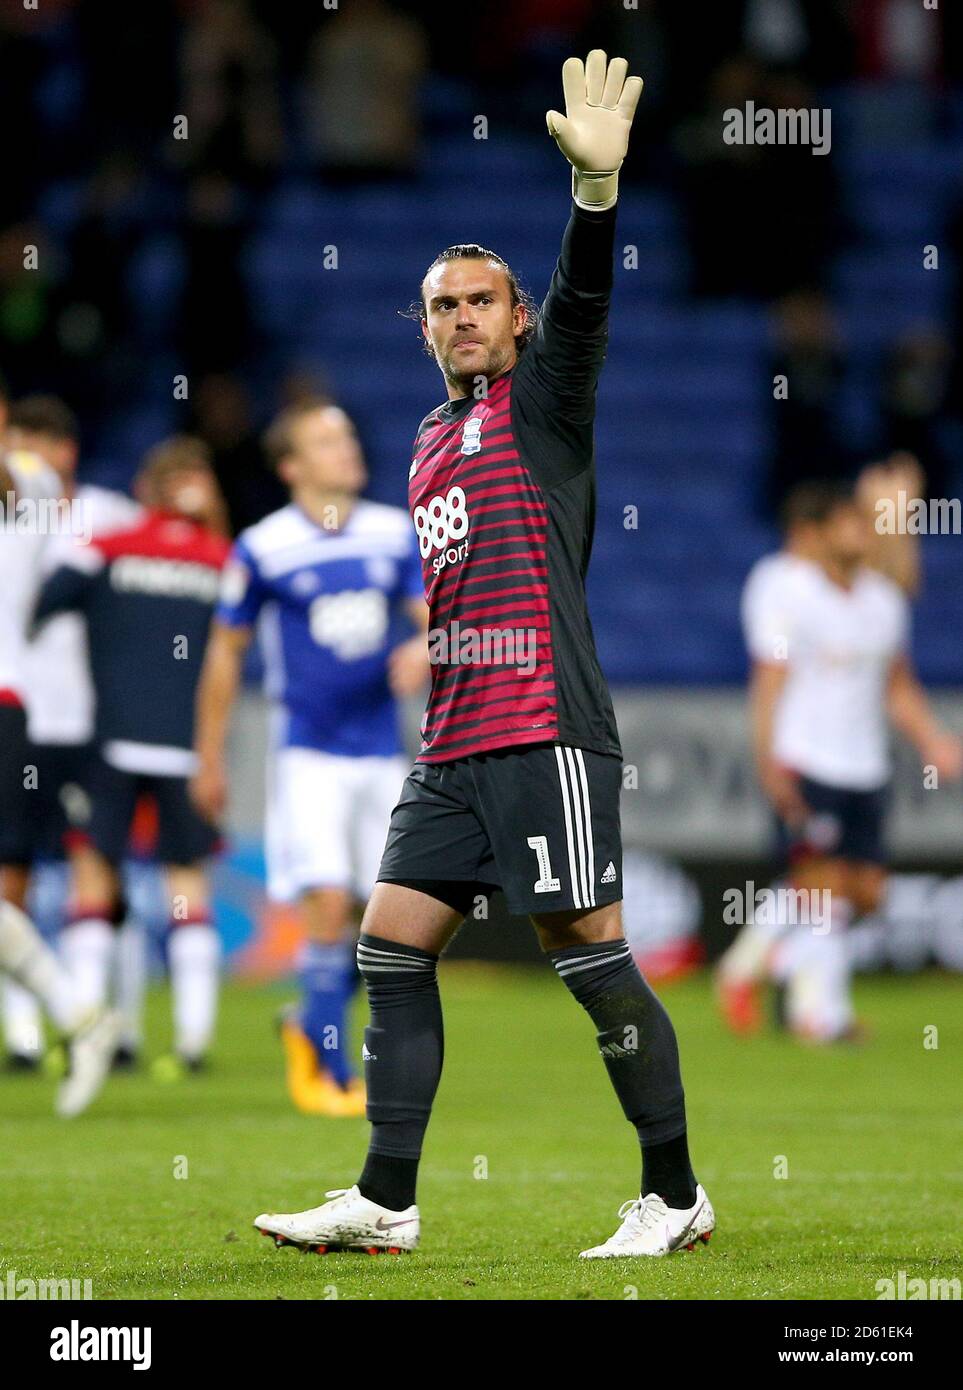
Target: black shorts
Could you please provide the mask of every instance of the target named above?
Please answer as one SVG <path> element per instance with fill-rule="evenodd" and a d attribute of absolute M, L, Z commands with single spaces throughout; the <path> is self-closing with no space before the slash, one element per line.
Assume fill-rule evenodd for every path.
<path fill-rule="evenodd" d="M 622 880 L 620 813 L 621 761 L 616 757 L 547 743 L 497 751 L 441 763 L 415 763 L 392 815 L 378 877 L 380 882 L 428 882 L 467 885 L 467 892 L 442 899 L 467 910 L 473 891 L 484 892 L 489 885 L 503 889 L 510 912 L 525 915 L 591 908 L 622 900 Z"/>
<path fill-rule="evenodd" d="M 125 858 L 136 804 L 141 795 L 149 796 L 156 804 L 158 828 L 156 858 L 162 864 L 186 866 L 208 857 L 218 847 L 218 832 L 198 814 L 190 799 L 187 778 L 182 776 L 165 776 L 124 771 L 114 767 L 99 755 L 91 770 L 90 787 L 92 808 L 88 836 L 93 846 L 115 866 Z"/>
<path fill-rule="evenodd" d="M 811 813 L 803 826 L 791 827 L 781 820 L 778 825 L 780 847 L 788 867 L 814 857 L 836 858 L 883 865 L 887 858 L 884 843 L 884 828 L 889 786 L 867 791 L 852 790 L 828 785 L 800 776 L 799 789 Z"/>
<path fill-rule="evenodd" d="M 29 753 L 37 769 L 37 792 L 33 802 L 34 818 L 34 848 L 37 856 L 46 859 L 64 858 L 73 836 L 86 835 L 91 813 L 90 792 L 91 771 L 97 756 L 93 743 L 75 745 L 30 744 Z"/>
<path fill-rule="evenodd" d="M 31 774 L 32 761 L 27 737 L 25 712 L 21 706 L 13 704 L 0 704 L 0 864 L 27 866 L 33 861 L 36 824 L 33 799 L 37 796 L 36 778 Z"/>

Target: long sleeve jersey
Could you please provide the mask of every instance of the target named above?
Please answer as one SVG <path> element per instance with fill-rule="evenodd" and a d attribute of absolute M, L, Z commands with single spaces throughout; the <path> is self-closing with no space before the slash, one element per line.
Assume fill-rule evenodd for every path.
<path fill-rule="evenodd" d="M 419 539 L 425 590 L 430 610 L 431 691 L 423 725 L 420 761 L 440 762 L 507 747 L 552 741 L 621 757 L 612 703 L 598 660 L 584 591 L 595 523 L 594 424 L 597 380 L 605 357 L 616 209 L 590 213 L 573 204 L 557 265 L 532 338 L 511 368 L 490 381 L 483 400 L 471 395 L 446 402 L 424 418 L 416 436 L 409 482 L 409 506 Z"/>

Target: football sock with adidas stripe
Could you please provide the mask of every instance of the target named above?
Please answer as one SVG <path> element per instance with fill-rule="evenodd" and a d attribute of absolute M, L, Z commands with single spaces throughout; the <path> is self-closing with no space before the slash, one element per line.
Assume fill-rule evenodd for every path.
<path fill-rule="evenodd" d="M 371 1020 L 364 1034 L 364 1054 L 368 1117 L 373 1124 L 368 1155 L 358 1186 L 364 1197 L 397 1212 L 414 1203 L 417 1168 L 443 1061 L 443 1022 L 436 970 L 438 957 L 422 950 L 362 932 L 357 947 L 358 968 L 366 984 Z"/>
<path fill-rule="evenodd" d="M 557 973 L 594 1022 L 601 1054 L 625 1115 L 636 1128 L 643 1151 L 642 1193 L 656 1192 L 672 1207 L 690 1207 L 695 1200 L 695 1183 L 688 1157 L 684 1098 L 676 1037 L 668 1014 L 639 971 L 624 938 L 612 941 L 569 947 L 547 953 Z"/>

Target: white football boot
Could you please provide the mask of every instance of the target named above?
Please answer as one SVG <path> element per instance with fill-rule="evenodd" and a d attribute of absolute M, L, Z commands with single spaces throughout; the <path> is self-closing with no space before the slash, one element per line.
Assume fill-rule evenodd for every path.
<path fill-rule="evenodd" d="M 325 1193 L 331 1200 L 315 1208 L 292 1214 L 269 1213 L 258 1216 L 253 1224 L 259 1232 L 274 1239 L 276 1246 L 292 1245 L 306 1252 L 324 1254 L 335 1251 L 359 1251 L 371 1254 L 386 1252 L 395 1254 L 408 1253 L 416 1248 L 419 1238 L 420 1220 L 417 1206 L 413 1205 L 403 1211 L 392 1211 L 365 1198 L 356 1185 L 348 1189 L 337 1189 Z"/>
<path fill-rule="evenodd" d="M 88 1021 L 73 1034 L 69 1043 L 69 1066 L 67 1074 L 58 1089 L 55 1105 L 56 1113 L 63 1117 L 74 1117 L 87 1108 L 99 1092 L 108 1074 L 122 1030 L 122 1018 L 117 1012 L 97 1010 Z"/>
<path fill-rule="evenodd" d="M 693 1250 L 697 1241 L 707 1244 L 715 1225 L 714 1211 L 701 1185 L 697 1185 L 695 1205 L 687 1209 L 669 1208 L 661 1197 L 653 1193 L 624 1203 L 618 1212 L 623 1222 L 614 1235 L 602 1244 L 581 1252 L 580 1258 L 595 1259 L 642 1256 L 661 1257 L 683 1248 Z"/>

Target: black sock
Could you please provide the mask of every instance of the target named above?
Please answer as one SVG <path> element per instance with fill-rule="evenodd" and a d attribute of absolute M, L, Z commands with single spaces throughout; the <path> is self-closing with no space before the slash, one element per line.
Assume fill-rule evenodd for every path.
<path fill-rule="evenodd" d="M 641 1194 L 655 1193 L 662 1197 L 667 1206 L 677 1208 L 690 1208 L 696 1201 L 696 1182 L 690 1163 L 687 1144 L 687 1137 L 684 1133 L 673 1139 L 655 1144 L 642 1143 L 642 1154 L 643 1160 Z"/>
<path fill-rule="evenodd" d="M 358 942 L 358 966 L 367 988 L 371 1019 L 364 1036 L 364 1056 L 367 1093 L 367 1115 L 372 1124 L 368 1157 L 358 1186 L 364 1196 L 392 1210 L 402 1210 L 414 1203 L 416 1175 L 423 1141 L 440 1075 L 443 1057 L 443 1026 L 436 971 L 437 957 L 425 951 L 363 933 Z"/>
<path fill-rule="evenodd" d="M 358 1187 L 364 1197 L 392 1211 L 404 1211 L 415 1202 L 418 1158 L 402 1158 L 369 1150 L 361 1176 L 358 1181 Z"/>
<path fill-rule="evenodd" d="M 643 1149 L 647 1174 L 652 1163 L 660 1185 L 641 1190 L 668 1191 L 674 1199 L 689 1192 L 693 1180 L 687 1154 L 685 1107 L 676 1037 L 669 1016 L 640 973 L 623 938 L 613 941 L 549 951 L 548 955 L 560 977 L 589 1014 L 597 1029 L 601 1054 L 625 1114 L 637 1130 Z"/>

